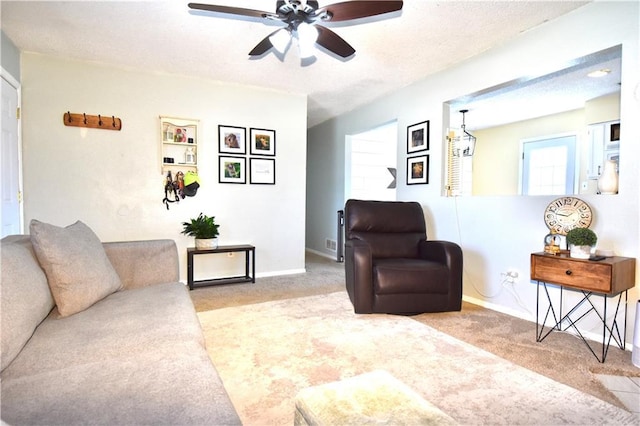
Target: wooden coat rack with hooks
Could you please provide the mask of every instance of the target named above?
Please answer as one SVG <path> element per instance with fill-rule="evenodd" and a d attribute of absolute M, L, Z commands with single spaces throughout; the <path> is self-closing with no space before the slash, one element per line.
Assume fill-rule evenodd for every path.
<path fill-rule="evenodd" d="M 92 128 L 110 130 L 115 130 L 120 131 L 122 127 L 122 123 L 121 119 L 114 116 L 90 115 L 83 113 L 74 113 L 66 112 L 63 116 L 64 125 L 68 126 Z"/>

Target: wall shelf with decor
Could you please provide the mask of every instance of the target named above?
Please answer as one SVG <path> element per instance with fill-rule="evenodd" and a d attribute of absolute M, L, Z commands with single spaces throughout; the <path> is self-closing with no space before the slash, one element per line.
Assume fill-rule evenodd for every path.
<path fill-rule="evenodd" d="M 164 116 L 160 116 L 161 160 L 161 170 L 164 175 L 170 170 L 174 174 L 179 171 L 185 172 L 190 171 L 197 172 L 198 164 L 199 120 L 174 117 Z"/>

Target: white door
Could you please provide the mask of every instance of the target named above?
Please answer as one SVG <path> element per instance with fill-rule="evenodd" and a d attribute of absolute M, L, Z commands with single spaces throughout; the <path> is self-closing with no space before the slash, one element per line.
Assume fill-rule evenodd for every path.
<path fill-rule="evenodd" d="M 20 156 L 18 138 L 18 120 L 17 116 L 18 100 L 17 89 L 3 78 L 1 92 L 2 128 L 0 160 L 1 190 L 1 221 L 2 225 L 0 237 L 13 234 L 18 234 L 22 233 L 21 216 L 20 163 Z"/>
<path fill-rule="evenodd" d="M 574 194 L 575 154 L 576 139 L 575 135 L 533 140 L 529 140 L 523 143 L 523 161 L 521 181 L 523 195 L 553 195 Z"/>

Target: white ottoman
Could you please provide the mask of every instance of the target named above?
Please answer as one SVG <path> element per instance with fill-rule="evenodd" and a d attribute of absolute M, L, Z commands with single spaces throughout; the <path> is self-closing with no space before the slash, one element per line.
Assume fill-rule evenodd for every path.
<path fill-rule="evenodd" d="M 298 426 L 307 425 L 364 425 L 368 424 L 385 425 L 453 425 L 457 424 L 452 418 L 424 399 L 410 388 L 385 371 L 379 370 L 347 379 L 304 389 L 296 395 L 294 424 Z"/>

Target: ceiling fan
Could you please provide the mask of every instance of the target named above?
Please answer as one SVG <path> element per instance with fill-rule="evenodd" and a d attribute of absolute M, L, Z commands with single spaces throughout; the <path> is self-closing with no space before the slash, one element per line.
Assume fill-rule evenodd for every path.
<path fill-rule="evenodd" d="M 304 58 L 313 56 L 313 45 L 317 44 L 343 58 L 347 58 L 355 53 L 355 49 L 337 34 L 319 23 L 343 22 L 402 10 L 403 0 L 356 0 L 337 3 L 320 8 L 318 2 L 314 0 L 277 0 L 275 13 L 237 7 L 194 3 L 189 3 L 188 8 L 252 18 L 260 18 L 272 21 L 279 21 L 286 25 L 270 34 L 257 44 L 248 54 L 253 57 L 265 54 L 272 48 L 283 54 L 288 48 L 295 33 L 297 37 L 301 56 Z"/>

